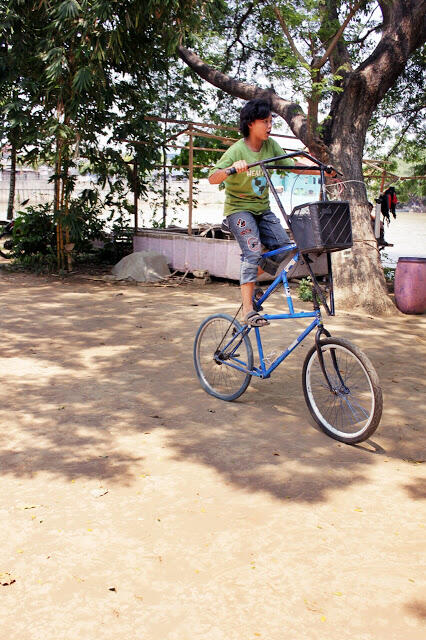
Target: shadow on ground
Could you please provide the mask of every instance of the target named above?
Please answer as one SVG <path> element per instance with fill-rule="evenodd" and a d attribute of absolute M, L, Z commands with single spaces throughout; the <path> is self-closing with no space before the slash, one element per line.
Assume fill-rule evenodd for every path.
<path fill-rule="evenodd" d="M 354 341 L 366 351 L 378 370 L 383 390 L 385 406 L 382 422 L 372 440 L 352 448 L 333 441 L 313 426 L 304 402 L 301 381 L 301 367 L 312 340 L 295 352 L 268 382 L 255 380 L 239 401 L 228 404 L 208 396 L 199 386 L 193 370 L 192 347 L 197 326 L 208 313 L 237 308 L 238 289 L 221 283 L 202 288 L 191 285 L 171 287 L 112 285 L 9 273 L 0 273 L 0 292 L 2 299 L 2 360 L 0 462 L 1 473 L 25 477 L 42 472 L 71 480 L 77 477 L 108 478 L 110 482 L 128 484 L 145 463 L 142 434 L 160 429 L 174 458 L 208 466 L 229 483 L 250 492 L 263 491 L 278 499 L 315 503 L 325 501 L 330 491 L 364 481 L 369 468 L 380 458 L 401 460 L 408 464 L 419 464 L 426 458 L 421 421 L 425 416 L 422 365 L 425 350 L 424 317 L 375 319 L 343 314 L 330 321 L 331 332 Z M 268 328 L 272 351 L 286 346 L 293 338 L 272 327 Z M 405 487 L 408 496 L 415 501 L 424 496 L 424 486 L 419 482 Z"/>

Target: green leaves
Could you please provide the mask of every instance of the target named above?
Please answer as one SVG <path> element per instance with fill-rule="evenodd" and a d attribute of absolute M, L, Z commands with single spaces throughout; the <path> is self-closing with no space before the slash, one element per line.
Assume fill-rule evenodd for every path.
<path fill-rule="evenodd" d="M 60 20 L 72 19 L 76 18 L 81 14 L 82 8 L 79 3 L 75 0 L 63 0 L 58 6 L 56 10 L 57 19 Z"/>
<path fill-rule="evenodd" d="M 87 66 L 79 69 L 75 74 L 73 79 L 72 84 L 75 90 L 80 93 L 89 90 L 93 83 L 92 75 L 90 70 Z"/>

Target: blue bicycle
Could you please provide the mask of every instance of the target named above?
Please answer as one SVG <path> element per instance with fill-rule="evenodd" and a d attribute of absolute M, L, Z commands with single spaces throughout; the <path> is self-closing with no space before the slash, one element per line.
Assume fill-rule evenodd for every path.
<path fill-rule="evenodd" d="M 239 311 L 233 316 L 223 313 L 211 315 L 202 322 L 197 332 L 194 345 L 194 362 L 197 375 L 206 392 L 224 401 L 233 401 L 244 393 L 253 377 L 267 379 L 312 331 L 316 328 L 315 343 L 306 356 L 302 371 L 302 383 L 305 400 L 313 418 L 326 434 L 342 442 L 353 444 L 363 441 L 370 437 L 378 427 L 381 418 L 383 402 L 379 379 L 371 362 L 362 351 L 346 339 L 332 337 L 323 325 L 320 303 L 330 315 L 334 315 L 333 283 L 330 252 L 352 247 L 352 235 L 348 202 L 327 201 L 325 191 L 325 172 L 336 171 L 303 151 L 269 159 L 249 166 L 260 165 L 281 211 L 295 239 L 295 245 L 263 253 L 261 267 L 270 273 L 277 270 L 276 256 L 293 249 L 294 254 L 266 291 L 256 290 L 253 303 L 256 310 L 263 310 L 263 316 L 271 322 L 304 318 L 309 319 L 309 325 L 286 349 L 271 362 L 265 357 L 260 328 L 241 324 L 237 319 Z M 281 165 L 272 164 L 284 158 L 303 155 L 317 164 L 321 177 L 321 201 L 294 208 L 291 215 L 287 216 L 268 173 L 272 169 L 282 169 Z M 294 311 L 287 275 L 302 258 L 311 276 L 313 291 L 313 311 Z M 317 280 L 311 266 L 312 256 L 327 252 L 329 301 Z M 264 303 L 279 287 L 283 287 L 289 312 L 274 314 L 265 313 Z M 250 335 L 253 331 L 255 336 L 258 357 L 255 365 Z M 296 167 L 306 169 L 305 164 Z"/>

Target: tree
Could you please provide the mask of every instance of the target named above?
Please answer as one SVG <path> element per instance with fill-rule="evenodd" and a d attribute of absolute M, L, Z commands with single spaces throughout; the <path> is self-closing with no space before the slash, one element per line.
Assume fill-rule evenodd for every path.
<path fill-rule="evenodd" d="M 0 4 L 0 26 L 3 37 L 0 46 L 0 139 L 7 143 L 10 153 L 11 167 L 7 218 L 12 220 L 14 209 L 16 169 L 18 155 L 25 151 L 28 144 L 34 145 L 39 138 L 41 125 L 40 110 L 36 97 L 38 93 L 38 79 L 41 72 L 39 61 L 35 60 L 29 53 L 34 43 L 33 36 L 37 26 L 34 20 L 22 20 L 22 14 L 28 18 L 31 9 L 23 3 L 13 3 L 2 0 Z M 15 10 L 19 8 L 20 13 Z"/>
<path fill-rule="evenodd" d="M 105 149 L 108 134 L 111 142 L 118 142 L 128 129 L 123 123 L 133 123 L 132 135 L 146 133 L 149 125 L 143 121 L 144 112 L 159 102 L 164 90 L 170 55 L 176 48 L 179 29 L 196 27 L 200 22 L 193 0 L 129 0 L 111 3 L 107 0 L 40 0 L 36 3 L 26 0 L 0 0 L 0 22 L 7 37 L 0 44 L 0 80 L 3 97 L 5 86 L 17 98 L 12 120 L 10 108 L 0 100 L 0 113 L 6 130 L 17 132 L 15 124 L 24 121 L 26 113 L 22 107 L 26 84 L 36 82 L 36 91 L 31 93 L 31 106 L 36 105 L 42 121 L 37 137 L 33 132 L 30 155 L 33 160 L 41 158 L 55 163 L 55 214 L 68 243 L 69 203 L 74 184 L 69 170 L 76 165 L 80 156 L 85 157 L 105 175 L 108 162 L 120 167 L 120 173 L 125 175 L 128 169 L 117 151 L 118 145 Z M 140 174 L 144 172 L 152 162 L 153 149 L 148 148 L 149 154 L 142 150 L 136 154 Z M 58 233 L 58 247 L 63 246 L 63 233 Z M 181 81 L 181 94 L 186 84 Z"/>
<path fill-rule="evenodd" d="M 265 2 L 254 0 L 242 2 L 230 2 L 217 19 L 220 32 L 230 34 L 219 53 L 217 45 L 212 57 L 214 65 L 209 64 L 185 45 L 191 45 L 191 39 L 183 36 L 177 52 L 193 71 L 211 84 L 231 95 L 245 100 L 263 96 L 271 101 L 273 110 L 285 120 L 294 134 L 320 159 L 337 167 L 344 174 L 345 197 L 350 201 L 354 236 L 354 250 L 349 254 L 336 254 L 333 261 L 335 273 L 336 301 L 347 308 L 362 308 L 373 313 L 391 313 L 395 310 L 387 295 L 384 277 L 369 220 L 366 190 L 362 170 L 362 157 L 369 123 L 377 107 L 404 71 L 409 59 L 425 40 L 424 24 L 426 5 L 425 0 L 389 0 L 346 2 L 338 0 L 305 0 L 298 2 Z M 226 73 L 238 59 L 239 73 L 249 72 L 255 60 L 270 82 L 270 87 L 262 86 L 261 81 L 247 82 L 230 76 Z M 279 95 L 271 83 L 285 78 L 292 81 L 288 99 Z M 301 94 L 307 106 L 306 111 L 292 96 L 296 93 Z M 209 58 L 209 46 L 203 54 Z M 216 69 L 220 60 L 223 70 Z M 380 20 L 375 17 L 380 11 Z"/>

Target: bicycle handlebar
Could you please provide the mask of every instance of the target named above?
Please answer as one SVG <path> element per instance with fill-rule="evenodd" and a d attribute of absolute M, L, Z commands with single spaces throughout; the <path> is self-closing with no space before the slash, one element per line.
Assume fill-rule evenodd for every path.
<path fill-rule="evenodd" d="M 259 161 L 254 163 L 248 164 L 248 168 L 252 168 L 252 167 L 279 161 L 281 160 L 298 156 L 303 156 L 313 161 L 318 165 L 317 167 L 310 165 L 288 166 L 278 166 L 281 168 L 289 170 L 296 169 L 314 170 L 323 171 L 329 174 L 333 172 L 339 175 L 343 175 L 331 165 L 326 165 L 309 154 L 303 151 L 301 151 L 274 157 L 264 160 Z M 225 170 L 225 172 L 228 176 L 237 173 L 236 169 L 233 166 Z M 278 168 L 274 166 L 273 168 Z"/>

